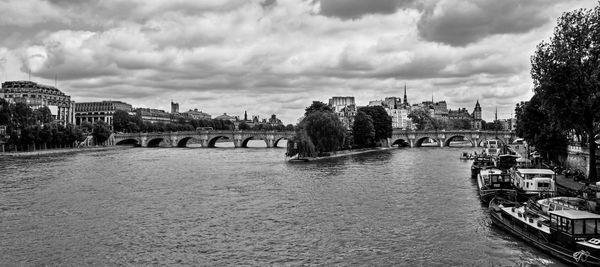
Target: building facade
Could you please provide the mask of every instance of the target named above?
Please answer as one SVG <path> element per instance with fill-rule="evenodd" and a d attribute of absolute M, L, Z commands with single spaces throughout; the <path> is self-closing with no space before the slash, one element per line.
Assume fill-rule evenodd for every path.
<path fill-rule="evenodd" d="M 338 117 L 342 123 L 346 130 L 349 130 L 353 127 L 354 119 L 357 113 L 357 107 L 355 103 L 355 98 L 351 96 L 347 96 L 345 97 L 332 97 L 329 101 L 329 105 Z"/>
<path fill-rule="evenodd" d="M 163 110 L 147 108 L 136 108 L 134 111 L 137 117 L 138 116 L 143 122 L 158 123 L 170 123 L 171 121 L 171 114 Z"/>
<path fill-rule="evenodd" d="M 36 83 L 29 81 L 7 81 L 2 84 L 2 88 L 0 91 L 0 98 L 4 98 L 11 103 L 23 103 L 33 109 L 37 109 L 43 107 L 48 107 L 50 110 L 55 121 L 63 125 L 75 123 L 75 112 L 74 103 L 71 99 L 71 97 L 65 94 L 55 87 Z"/>
<path fill-rule="evenodd" d="M 482 129 L 482 110 L 478 100 L 477 100 L 472 116 L 472 128 L 475 129 Z"/>
<path fill-rule="evenodd" d="M 202 120 L 210 120 L 212 116 L 197 109 L 191 110 L 191 109 L 188 111 L 180 113 L 185 119 Z"/>
<path fill-rule="evenodd" d="M 75 119 L 76 125 L 80 125 L 85 122 L 93 123 L 97 121 L 102 121 L 111 126 L 113 125 L 113 118 L 115 111 L 122 110 L 130 114 L 132 110 L 132 105 L 119 101 L 100 101 L 98 102 L 83 102 L 75 104 Z"/>

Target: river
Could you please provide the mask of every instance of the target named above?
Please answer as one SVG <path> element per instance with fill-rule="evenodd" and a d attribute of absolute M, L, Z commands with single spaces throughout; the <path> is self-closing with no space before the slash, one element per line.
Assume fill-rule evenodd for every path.
<path fill-rule="evenodd" d="M 527 265 L 562 266 L 561 263 L 492 226 L 485 207 L 478 200 L 475 182 L 469 178 L 471 161 L 459 161 L 459 153 L 467 148 L 405 148 L 339 158 L 312 163 L 292 164 L 284 162 L 284 149 L 259 148 L 244 149 L 224 148 L 135 148 L 32 158 L 0 158 L 0 265 L 95 265 L 187 265 L 214 266 L 265 265 L 451 266 L 502 266 Z"/>

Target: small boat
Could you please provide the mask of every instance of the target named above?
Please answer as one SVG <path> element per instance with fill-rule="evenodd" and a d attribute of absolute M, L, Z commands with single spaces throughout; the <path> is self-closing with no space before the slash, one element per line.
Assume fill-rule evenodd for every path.
<path fill-rule="evenodd" d="M 482 155 L 477 155 L 474 159 L 473 163 L 471 167 L 471 177 L 472 179 L 476 179 L 481 169 L 493 166 L 493 162 L 491 157 L 486 156 Z"/>
<path fill-rule="evenodd" d="M 496 196 L 501 196 L 512 200 L 516 200 L 517 194 L 513 187 L 510 174 L 508 172 L 501 170 L 497 168 L 488 168 L 480 170 L 477 181 L 478 183 L 478 191 L 481 201 L 487 204 L 490 200 Z"/>
<path fill-rule="evenodd" d="M 497 198 L 493 198 L 489 205 L 489 211 L 493 224 L 549 254 L 565 262 L 578 266 L 600 266 L 600 226 L 600 215 L 580 210 L 560 210 L 550 211 L 548 216 L 543 216 L 529 211 L 526 205 Z"/>
<path fill-rule="evenodd" d="M 460 156 L 461 161 L 462 160 L 466 160 L 473 159 L 473 157 L 470 153 L 466 152 L 462 152 Z"/>
<path fill-rule="evenodd" d="M 556 188 L 555 184 L 556 176 L 553 170 L 547 169 L 519 168 L 513 168 L 511 171 L 511 178 L 514 186 L 521 199 L 525 200 L 533 196 L 554 196 L 556 193 Z"/>

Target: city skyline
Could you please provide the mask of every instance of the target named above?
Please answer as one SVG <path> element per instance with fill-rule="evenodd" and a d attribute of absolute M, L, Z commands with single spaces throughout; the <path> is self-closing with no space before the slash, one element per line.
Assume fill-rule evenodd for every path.
<path fill-rule="evenodd" d="M 496 107 L 500 118 L 509 118 L 518 102 L 527 100 L 532 96 L 529 59 L 538 43 L 550 37 L 557 17 L 563 12 L 582 7 L 591 8 L 595 3 L 569 0 L 547 3 L 543 1 L 480 1 L 473 3 L 450 1 L 400 1 L 386 0 L 368 1 L 244 1 L 240 0 L 191 2 L 181 1 L 153 1 L 71 3 L 67 1 L 9 1 L 0 3 L 8 15 L 0 19 L 0 30 L 8 34 L 0 41 L 0 77 L 3 81 L 26 80 L 54 85 L 78 102 L 108 100 L 120 100 L 134 105 L 169 110 L 169 98 L 179 103 L 183 110 L 197 108 L 214 115 L 247 111 L 257 114 L 275 114 L 287 123 L 294 123 L 313 100 L 325 102 L 332 96 L 356 96 L 357 105 L 365 106 L 371 101 L 391 96 L 402 97 L 405 82 L 408 88 L 408 100 L 413 104 L 431 99 L 447 101 L 451 109 L 466 108 L 471 112 L 478 98 L 483 110 L 483 120 L 493 120 Z"/>

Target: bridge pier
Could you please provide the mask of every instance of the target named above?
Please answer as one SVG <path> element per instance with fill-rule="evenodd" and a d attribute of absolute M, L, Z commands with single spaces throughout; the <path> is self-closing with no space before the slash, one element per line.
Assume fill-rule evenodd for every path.
<path fill-rule="evenodd" d="M 414 148 L 415 144 L 415 139 L 409 139 L 410 148 Z"/>

